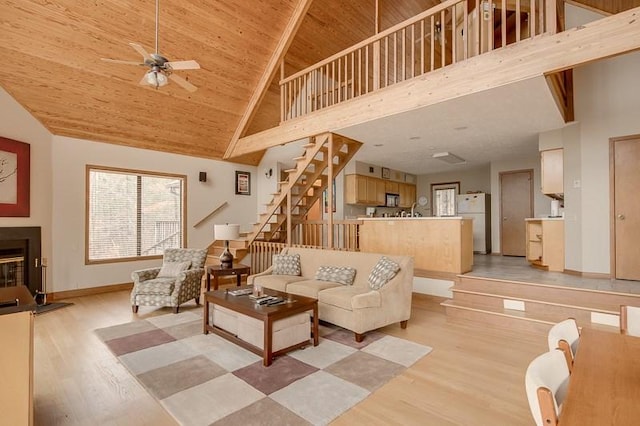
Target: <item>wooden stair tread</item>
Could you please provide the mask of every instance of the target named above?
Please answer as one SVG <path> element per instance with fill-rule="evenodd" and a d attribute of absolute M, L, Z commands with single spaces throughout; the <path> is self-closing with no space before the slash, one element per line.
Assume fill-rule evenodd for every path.
<path fill-rule="evenodd" d="M 441 306 L 460 309 L 468 310 L 485 313 L 501 316 L 530 321 L 552 325 L 567 318 L 550 315 L 536 314 L 535 317 L 525 311 L 514 310 L 483 305 L 468 303 L 449 299 L 441 303 Z"/>
<path fill-rule="evenodd" d="M 619 311 L 614 311 L 593 306 L 584 306 L 574 305 L 549 301 L 542 299 L 538 299 L 526 298 L 517 296 L 483 292 L 474 291 L 463 289 L 457 289 L 455 285 L 451 289 L 453 293 L 463 293 L 495 298 L 512 300 L 549 305 L 574 309 L 603 313 L 607 314 L 618 315 Z"/>

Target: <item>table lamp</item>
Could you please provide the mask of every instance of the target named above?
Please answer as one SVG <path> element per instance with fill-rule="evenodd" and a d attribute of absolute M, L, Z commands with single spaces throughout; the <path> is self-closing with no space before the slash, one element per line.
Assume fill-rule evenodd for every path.
<path fill-rule="evenodd" d="M 214 225 L 214 238 L 217 240 L 225 240 L 225 248 L 223 252 L 219 257 L 222 268 L 232 268 L 233 262 L 233 256 L 229 250 L 229 240 L 234 240 L 239 238 L 239 231 L 240 225 L 236 224 L 226 224 L 222 225 Z"/>

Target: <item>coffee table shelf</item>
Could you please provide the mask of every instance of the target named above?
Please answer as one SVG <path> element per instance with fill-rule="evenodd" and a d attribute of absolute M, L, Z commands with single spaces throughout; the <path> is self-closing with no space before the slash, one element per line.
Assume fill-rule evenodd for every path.
<path fill-rule="evenodd" d="M 224 338 L 246 349 L 263 357 L 263 366 L 270 366 L 274 357 L 305 346 L 309 344 L 309 336 L 312 336 L 314 346 L 318 345 L 319 341 L 318 330 L 318 314 L 317 299 L 295 295 L 289 298 L 289 294 L 267 289 L 266 294 L 283 297 L 287 302 L 283 304 L 271 306 L 257 305 L 248 295 L 234 296 L 223 290 L 207 291 L 204 296 L 203 333 L 207 334 L 211 332 Z M 236 320 L 246 326 L 249 317 L 259 321 L 263 324 L 263 349 L 238 336 L 237 322 L 235 331 L 232 323 L 224 328 L 210 322 L 211 304 L 214 310 L 216 305 L 237 316 Z M 312 311 L 312 320 L 309 326 L 310 334 L 306 334 L 306 338 L 301 335 L 301 340 L 273 352 L 274 334 L 274 325 L 280 321 L 290 319 L 291 329 L 297 329 L 295 316 L 309 312 Z M 287 332 L 288 328 L 281 331 Z"/>

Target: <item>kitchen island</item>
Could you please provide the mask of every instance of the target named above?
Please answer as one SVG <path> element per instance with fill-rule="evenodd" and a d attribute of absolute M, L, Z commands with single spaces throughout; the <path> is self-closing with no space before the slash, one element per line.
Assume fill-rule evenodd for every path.
<path fill-rule="evenodd" d="M 360 228 L 359 237 L 360 250 L 364 252 L 371 252 L 395 255 L 408 255 L 414 257 L 414 267 L 417 273 L 433 273 L 456 274 L 465 273 L 472 270 L 473 260 L 473 220 L 460 217 L 417 217 L 396 218 L 363 218 Z"/>

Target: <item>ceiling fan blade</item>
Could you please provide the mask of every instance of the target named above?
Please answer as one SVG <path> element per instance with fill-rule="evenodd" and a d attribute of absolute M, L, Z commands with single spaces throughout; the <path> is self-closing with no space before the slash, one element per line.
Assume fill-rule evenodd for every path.
<path fill-rule="evenodd" d="M 149 85 L 147 79 L 147 73 L 145 73 L 139 82 L 139 85 L 147 86 Z"/>
<path fill-rule="evenodd" d="M 184 88 L 186 90 L 190 92 L 195 92 L 198 88 L 192 84 L 185 79 L 175 74 L 170 74 L 169 77 L 171 79 L 177 84 Z"/>
<path fill-rule="evenodd" d="M 132 61 L 121 60 L 105 58 L 101 58 L 102 61 L 113 63 L 130 65 L 145 66 L 146 64 L 138 62 Z"/>
<path fill-rule="evenodd" d="M 153 62 L 155 62 L 148 52 L 140 45 L 132 42 L 128 44 L 135 50 L 142 55 L 145 60 L 149 60 Z"/>
<path fill-rule="evenodd" d="M 194 60 L 188 60 L 184 61 L 176 61 L 166 62 L 165 65 L 167 65 L 171 67 L 171 69 L 176 70 L 187 70 L 200 69 L 200 65 Z"/>

